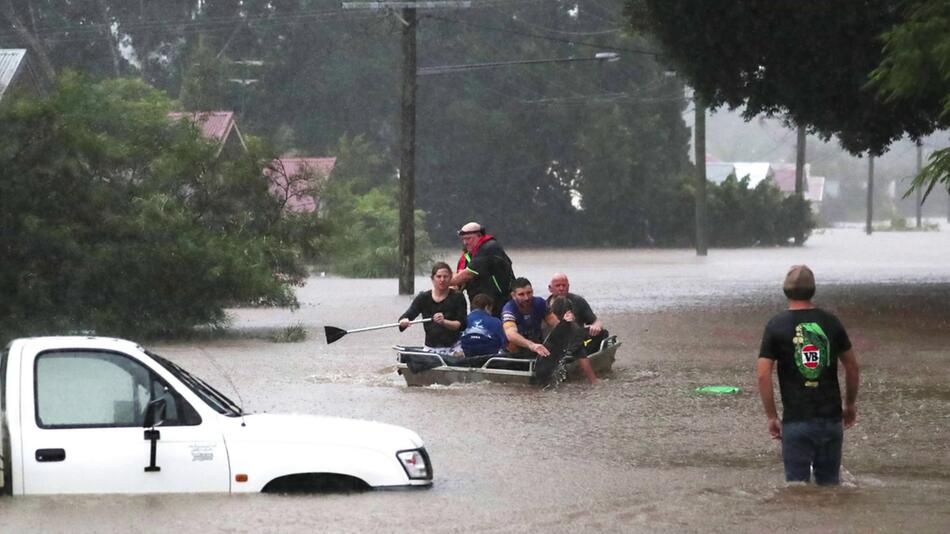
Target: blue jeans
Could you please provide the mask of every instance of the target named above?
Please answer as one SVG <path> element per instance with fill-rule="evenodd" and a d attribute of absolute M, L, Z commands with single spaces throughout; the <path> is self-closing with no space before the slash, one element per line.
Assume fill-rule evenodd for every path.
<path fill-rule="evenodd" d="M 839 474 L 842 454 L 843 428 L 841 420 L 825 419 L 813 419 L 805 421 L 793 421 L 782 424 L 782 451 L 786 481 L 810 482 L 810 471 L 813 469 L 816 483 L 820 485 L 836 485 L 840 483 Z"/>

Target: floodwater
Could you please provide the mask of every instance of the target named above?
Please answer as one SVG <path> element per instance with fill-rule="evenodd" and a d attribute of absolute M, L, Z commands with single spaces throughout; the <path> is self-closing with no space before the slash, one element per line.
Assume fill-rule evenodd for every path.
<path fill-rule="evenodd" d="M 852 228 L 815 234 L 804 248 L 714 250 L 704 259 L 687 250 L 630 250 L 510 251 L 517 273 L 533 280 L 538 293 L 545 296 L 548 276 L 555 270 L 568 272 L 575 292 L 583 294 L 623 343 L 612 375 L 594 387 L 569 383 L 553 391 L 486 384 L 408 389 L 394 370 L 390 344 L 421 342 L 422 330 L 417 326 L 400 335 L 395 329 L 349 335 L 329 346 L 322 337 L 323 324 L 349 328 L 395 321 L 410 299 L 396 295 L 396 281 L 315 277 L 300 292 L 301 310 L 234 310 L 234 328 L 243 335 L 209 341 L 152 345 L 154 349 L 190 369 L 239 399 L 247 411 L 315 413 L 379 420 L 411 427 L 425 439 L 436 469 L 432 490 L 319 496 L 230 495 L 86 496 L 0 498 L 0 532 L 516 532 L 912 532 L 950 532 L 950 333 L 950 228 L 941 232 L 864 234 Z M 782 309 L 781 281 L 789 265 L 806 262 L 814 269 L 819 285 L 816 303 L 838 313 L 851 334 L 863 372 L 857 425 L 845 433 L 843 486 L 830 489 L 784 484 L 778 443 L 769 438 L 754 383 L 754 366 L 762 327 L 769 316 Z M 266 333 L 294 323 L 307 328 L 309 337 L 301 343 L 273 343 Z M 733 385 L 742 388 L 735 396 L 703 396 L 692 392 L 702 385 Z M 416 289 L 428 288 L 428 279 L 419 277 Z"/>

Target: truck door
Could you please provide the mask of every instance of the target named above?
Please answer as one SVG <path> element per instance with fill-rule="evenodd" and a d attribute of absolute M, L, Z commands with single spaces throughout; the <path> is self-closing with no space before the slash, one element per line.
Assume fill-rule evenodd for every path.
<path fill-rule="evenodd" d="M 210 417 L 205 422 L 186 401 L 151 369 L 127 354 L 98 350 L 44 351 L 35 356 L 32 366 L 24 366 L 22 392 L 33 391 L 32 399 L 23 398 L 22 409 L 23 490 L 25 494 L 80 493 L 226 492 L 230 490 L 228 458 L 221 432 Z M 143 424 L 148 403 L 159 396 L 166 399 L 165 421 L 157 429 L 161 437 L 155 442 L 156 454 L 155 465 L 149 470 L 152 442 L 146 439 Z"/>

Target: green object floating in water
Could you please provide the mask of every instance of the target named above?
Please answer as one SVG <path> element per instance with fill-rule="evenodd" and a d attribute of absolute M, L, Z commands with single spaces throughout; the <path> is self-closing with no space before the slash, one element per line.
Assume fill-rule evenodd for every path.
<path fill-rule="evenodd" d="M 740 391 L 740 387 L 730 386 L 705 386 L 697 388 L 695 391 L 698 393 L 711 394 L 734 394 Z"/>

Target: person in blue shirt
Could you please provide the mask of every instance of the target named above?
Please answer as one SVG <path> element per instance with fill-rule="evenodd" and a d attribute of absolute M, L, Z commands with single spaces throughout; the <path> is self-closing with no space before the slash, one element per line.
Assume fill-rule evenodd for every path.
<path fill-rule="evenodd" d="M 503 350 L 507 343 L 507 339 L 500 320 L 492 315 L 494 301 L 489 295 L 479 294 L 472 299 L 472 310 L 467 317 L 466 322 L 467 326 L 460 339 L 460 345 L 466 357 L 495 354 Z"/>
<path fill-rule="evenodd" d="M 548 313 L 546 303 L 543 298 L 534 296 L 531 283 L 527 278 L 519 277 L 512 284 L 511 298 L 502 309 L 502 321 L 508 341 L 508 351 L 515 352 L 526 350 L 541 357 L 546 357 L 550 355 L 549 351 L 542 343 L 542 325 L 545 321 L 550 325 L 556 324 L 558 320 Z"/>

